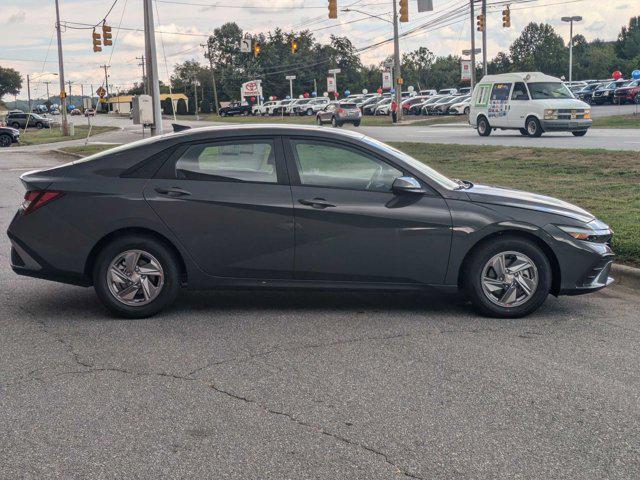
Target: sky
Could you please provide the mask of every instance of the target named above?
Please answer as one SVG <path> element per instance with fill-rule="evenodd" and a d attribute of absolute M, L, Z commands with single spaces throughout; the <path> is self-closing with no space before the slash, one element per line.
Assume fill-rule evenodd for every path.
<path fill-rule="evenodd" d="M 340 12 L 337 20 L 327 19 L 327 0 L 154 0 L 154 8 L 160 79 L 166 82 L 175 64 L 190 58 L 205 62 L 200 44 L 206 42 L 206 35 L 225 22 L 234 21 L 246 32 L 265 32 L 280 27 L 286 31 L 310 29 L 319 41 L 326 42 L 331 34 L 348 37 L 356 47 L 363 47 L 388 38 L 392 35 L 392 23 L 379 18 L 366 17 L 362 12 L 389 19 L 392 6 L 391 0 L 337 0 L 339 10 L 349 6 L 360 11 Z M 109 64 L 109 83 L 123 89 L 128 88 L 142 77 L 138 59 L 144 51 L 143 32 L 123 29 L 141 29 L 143 24 L 143 0 L 117 0 L 106 20 L 113 27 L 114 47 L 104 47 L 101 53 L 93 53 L 90 30 L 63 29 L 62 38 L 66 80 L 72 80 L 72 94 L 80 94 L 80 83 L 85 85 L 85 94 L 89 93 L 91 83 L 96 88 L 104 82 L 103 64 Z M 561 16 L 582 15 L 583 21 L 575 25 L 575 31 L 590 40 L 597 38 L 613 41 L 632 15 L 640 15 L 639 0 L 514 0 L 511 9 L 512 26 L 508 30 L 502 27 L 502 6 L 489 7 L 487 19 L 487 52 L 490 59 L 500 51 L 505 51 L 530 21 L 550 23 L 568 42 L 569 25 L 560 21 Z M 0 66 L 15 68 L 26 78 L 27 73 L 32 77 L 32 98 L 44 96 L 46 89 L 44 82 L 51 81 L 50 90 L 52 95 L 59 90 L 57 77 L 48 73 L 58 71 L 54 0 L 4 0 L 0 22 Z M 459 54 L 470 46 L 470 19 L 456 17 L 452 12 L 469 4 L 469 0 L 433 0 L 434 12 L 418 13 L 415 0 L 409 0 L 410 23 L 400 23 L 400 31 L 404 32 L 437 18 L 447 18 L 447 22 L 436 28 L 418 32 L 400 41 L 401 53 L 425 46 L 438 55 Z M 61 21 L 94 25 L 104 18 L 114 0 L 60 0 Z M 392 43 L 361 53 L 364 64 L 376 64 L 392 53 Z M 26 98 L 26 86 L 17 98 Z M 488 0 L 489 6 L 499 0 Z M 482 41 L 477 33 L 476 42 Z"/>

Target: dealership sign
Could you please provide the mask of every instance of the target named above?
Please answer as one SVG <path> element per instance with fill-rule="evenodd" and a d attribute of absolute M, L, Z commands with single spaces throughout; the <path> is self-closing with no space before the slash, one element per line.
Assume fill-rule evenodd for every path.
<path fill-rule="evenodd" d="M 242 84 L 241 91 L 241 95 L 244 99 L 244 97 L 253 96 L 258 97 L 262 96 L 262 91 L 261 80 L 253 80 Z"/>
<path fill-rule="evenodd" d="M 337 91 L 336 88 L 336 80 L 334 76 L 328 76 L 327 79 L 327 92 L 332 93 Z"/>
<path fill-rule="evenodd" d="M 387 70 L 382 72 L 382 88 L 385 89 L 391 89 L 392 87 L 392 76 L 391 71 Z"/>
<path fill-rule="evenodd" d="M 471 68 L 471 61 L 469 60 L 461 60 L 461 80 L 471 80 L 472 75 L 470 74 L 472 73 Z"/>

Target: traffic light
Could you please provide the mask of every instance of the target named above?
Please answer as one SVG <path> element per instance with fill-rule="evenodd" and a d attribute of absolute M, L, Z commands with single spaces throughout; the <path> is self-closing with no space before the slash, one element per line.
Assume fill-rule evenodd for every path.
<path fill-rule="evenodd" d="M 332 19 L 336 19 L 338 18 L 337 11 L 337 0 L 329 0 L 328 3 L 328 9 L 329 11 L 328 18 Z"/>
<path fill-rule="evenodd" d="M 408 0 L 400 0 L 400 22 L 409 22 L 409 13 Z"/>
<path fill-rule="evenodd" d="M 260 42 L 256 41 L 255 40 L 253 47 L 253 51 L 254 57 L 258 57 L 261 51 L 261 46 Z"/>
<path fill-rule="evenodd" d="M 102 51 L 101 43 L 101 37 L 100 33 L 97 33 L 94 28 L 92 36 L 93 42 L 93 50 L 94 52 L 98 52 Z"/>
<path fill-rule="evenodd" d="M 112 44 L 112 38 L 111 27 L 103 23 L 102 27 L 103 45 L 106 46 L 111 46 Z"/>
<path fill-rule="evenodd" d="M 477 31 L 483 32 L 485 29 L 485 16 L 481 14 L 477 16 Z"/>
<path fill-rule="evenodd" d="M 299 46 L 297 40 L 293 39 L 291 45 L 291 53 L 294 54 L 297 52 Z"/>
<path fill-rule="evenodd" d="M 509 28 L 511 25 L 510 14 L 510 10 L 508 5 L 505 10 L 502 11 L 503 25 L 504 28 Z"/>

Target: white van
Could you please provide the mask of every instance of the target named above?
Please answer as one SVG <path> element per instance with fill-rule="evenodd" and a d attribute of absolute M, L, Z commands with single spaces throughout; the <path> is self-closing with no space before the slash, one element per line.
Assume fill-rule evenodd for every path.
<path fill-rule="evenodd" d="M 547 131 L 569 131 L 575 136 L 584 136 L 592 123 L 590 105 L 577 99 L 560 79 L 537 72 L 526 72 L 485 76 L 475 87 L 471 101 L 469 119 L 469 123 L 476 128 L 480 136 L 487 136 L 496 128 L 519 130 L 522 135 L 538 137 Z"/>

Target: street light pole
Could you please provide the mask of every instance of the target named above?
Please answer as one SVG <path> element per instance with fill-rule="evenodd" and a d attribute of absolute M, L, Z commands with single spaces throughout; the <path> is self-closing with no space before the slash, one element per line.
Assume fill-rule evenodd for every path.
<path fill-rule="evenodd" d="M 69 129 L 67 117 L 67 106 L 65 90 L 64 70 L 62 45 L 60 21 L 59 0 L 55 0 L 56 18 L 57 43 L 58 47 L 59 78 L 61 95 L 62 135 L 65 136 L 69 136 Z"/>
<path fill-rule="evenodd" d="M 30 114 L 32 110 L 32 106 L 30 90 L 30 76 L 31 75 L 27 74 L 27 78 L 28 96 L 28 108 L 29 114 Z"/>
<path fill-rule="evenodd" d="M 470 0 L 470 6 L 471 44 L 471 54 L 470 52 L 471 60 L 471 79 L 470 83 L 471 91 L 473 92 L 476 81 L 476 59 L 475 36 L 475 27 L 474 20 L 475 22 L 474 13 L 474 4 L 475 0 Z"/>
<path fill-rule="evenodd" d="M 152 97 L 153 112 L 154 122 L 151 127 L 151 136 L 162 134 L 163 130 L 160 97 L 158 70 L 156 48 L 154 25 L 153 10 L 152 0 L 144 0 L 144 14 L 145 46 L 147 67 L 146 71 L 149 84 L 149 93 Z"/>
<path fill-rule="evenodd" d="M 393 0 L 393 20 L 394 42 L 394 82 L 396 102 L 397 107 L 396 112 L 398 122 L 402 121 L 401 94 L 401 86 L 398 82 L 401 77 L 400 52 L 398 30 L 397 0 Z"/>
<path fill-rule="evenodd" d="M 572 52 L 573 48 L 573 21 L 578 22 L 582 20 L 582 16 L 573 16 L 569 17 L 563 17 L 560 19 L 564 22 L 570 22 L 570 29 L 569 52 L 569 83 L 573 82 L 572 81 L 573 56 Z"/>

